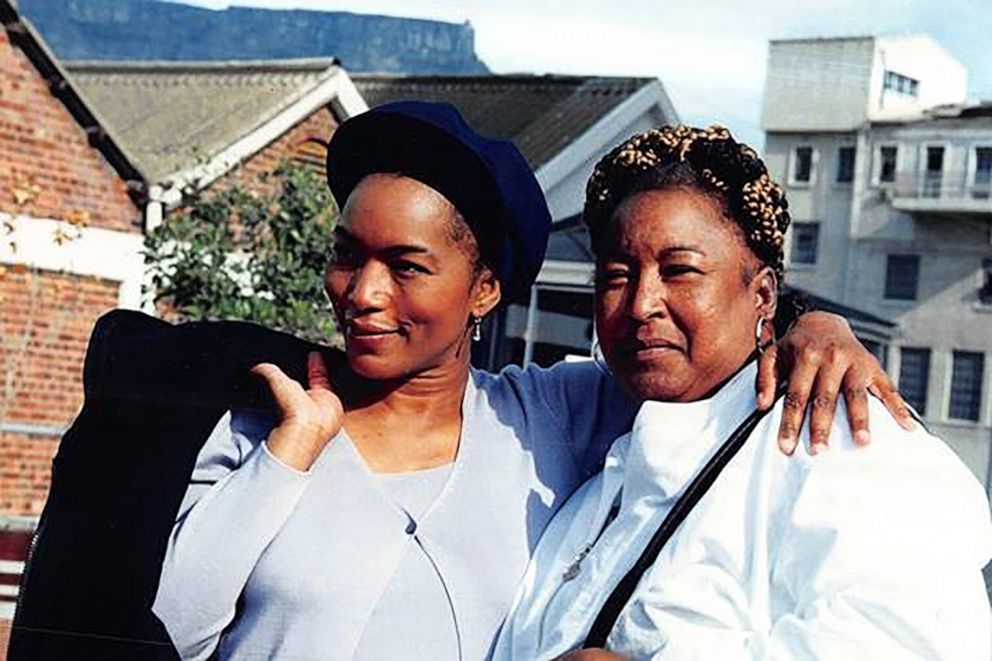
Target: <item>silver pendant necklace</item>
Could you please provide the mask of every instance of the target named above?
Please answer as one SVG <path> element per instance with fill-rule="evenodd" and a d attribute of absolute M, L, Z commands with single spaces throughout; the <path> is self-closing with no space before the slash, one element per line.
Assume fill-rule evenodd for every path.
<path fill-rule="evenodd" d="M 620 494 L 618 493 L 610 510 L 603 524 L 595 538 L 584 546 L 576 555 L 572 562 L 566 567 L 562 574 L 562 581 L 565 582 L 571 581 L 581 573 L 581 564 L 602 536 L 605 531 L 618 515 L 620 507 Z"/>

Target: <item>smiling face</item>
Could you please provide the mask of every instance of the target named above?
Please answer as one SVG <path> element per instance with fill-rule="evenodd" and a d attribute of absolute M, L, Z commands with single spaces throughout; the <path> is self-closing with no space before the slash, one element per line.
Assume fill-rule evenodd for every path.
<path fill-rule="evenodd" d="M 345 336 L 346 352 L 352 370 L 366 378 L 382 380 L 408 377 L 458 360 L 467 366 L 469 315 L 483 316 L 499 303 L 499 284 L 488 269 L 476 266 L 478 252 L 473 237 L 451 203 L 437 191 L 413 179 L 393 174 L 372 174 L 363 179 L 348 198 L 335 231 L 336 241 L 333 255 L 326 272 L 325 287 Z"/>
<path fill-rule="evenodd" d="M 690 189 L 677 188 L 635 193 L 622 202 L 614 214 L 605 244 L 601 247 L 597 265 L 597 333 L 608 364 L 625 389 L 638 398 L 671 401 L 693 401 L 706 397 L 734 374 L 755 350 L 754 331 L 759 314 L 772 319 L 777 286 L 771 269 L 762 266 L 745 244 L 740 231 L 711 197 Z"/>

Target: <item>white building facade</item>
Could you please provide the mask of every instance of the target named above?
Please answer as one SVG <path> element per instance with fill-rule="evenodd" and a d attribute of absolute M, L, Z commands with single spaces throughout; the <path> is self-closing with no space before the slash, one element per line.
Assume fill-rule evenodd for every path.
<path fill-rule="evenodd" d="M 890 346 L 878 352 L 904 395 L 989 488 L 992 439 L 992 205 L 992 105 L 966 101 L 967 75 L 964 67 L 928 36 L 909 36 L 771 41 L 763 114 L 766 161 L 774 176 L 786 185 L 794 222 L 787 248 L 788 283 L 894 321 L 900 330 Z"/>

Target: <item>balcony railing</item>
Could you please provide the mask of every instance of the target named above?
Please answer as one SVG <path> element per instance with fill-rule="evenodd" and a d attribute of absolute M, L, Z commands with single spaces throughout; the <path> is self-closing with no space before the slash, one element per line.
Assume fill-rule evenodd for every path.
<path fill-rule="evenodd" d="M 947 171 L 945 172 L 900 173 L 889 189 L 893 206 L 901 210 L 934 213 L 944 212 L 955 213 L 992 213 L 992 175 L 987 172 L 971 173 L 963 171 Z"/>

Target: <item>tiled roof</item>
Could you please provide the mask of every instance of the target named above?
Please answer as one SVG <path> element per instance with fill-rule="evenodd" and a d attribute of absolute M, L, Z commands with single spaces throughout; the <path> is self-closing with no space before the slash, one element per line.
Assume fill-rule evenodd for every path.
<path fill-rule="evenodd" d="M 212 156 L 247 135 L 288 107 L 334 72 L 338 62 L 328 58 L 302 60 L 217 62 L 70 62 L 65 65 L 72 79 L 87 100 L 113 128 L 152 181 L 159 181 L 171 174 L 194 165 L 202 158 Z"/>
<path fill-rule="evenodd" d="M 657 81 L 652 78 L 614 78 L 571 76 L 498 75 L 484 76 L 413 76 L 374 74 L 356 74 L 351 77 L 370 107 L 401 100 L 447 101 L 457 106 L 474 129 L 487 137 L 513 140 L 536 171 L 609 113 L 645 86 Z"/>

